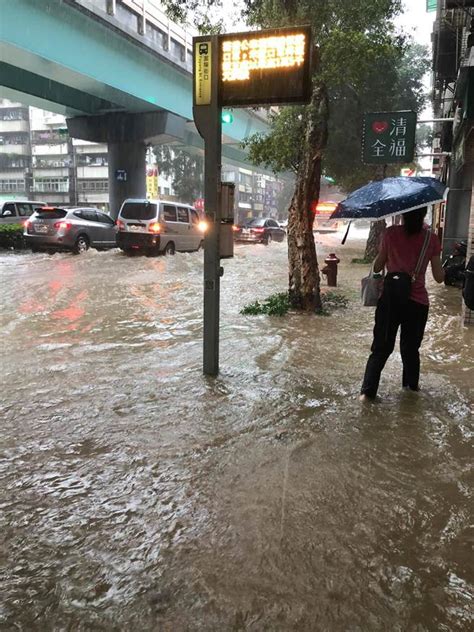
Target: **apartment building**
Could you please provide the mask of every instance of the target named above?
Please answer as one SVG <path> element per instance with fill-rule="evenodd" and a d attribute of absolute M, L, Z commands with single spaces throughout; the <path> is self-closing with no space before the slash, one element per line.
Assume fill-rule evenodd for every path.
<path fill-rule="evenodd" d="M 272 217 L 278 220 L 278 209 L 277 202 L 278 196 L 283 186 L 282 182 L 274 177 L 265 174 L 257 173 L 245 168 L 239 168 L 223 165 L 222 180 L 226 182 L 231 182 L 235 183 L 235 219 L 236 223 L 241 223 L 248 219 L 255 217 Z"/>
<path fill-rule="evenodd" d="M 30 196 L 31 188 L 31 155 L 29 109 L 22 104 L 4 99 L 0 101 L 0 199 L 11 198 L 24 198 Z"/>
<path fill-rule="evenodd" d="M 446 205 L 438 219 L 444 254 L 450 254 L 456 241 L 468 240 L 468 256 L 474 253 L 474 0 L 436 0 L 436 18 L 433 35 L 433 101 L 435 117 L 448 120 L 444 123 L 438 124 L 435 133 L 434 151 L 440 154 L 434 166 L 434 170 L 450 188 Z M 464 321 L 474 323 L 474 314 L 466 310 Z"/>
<path fill-rule="evenodd" d="M 0 198 L 27 198 L 45 201 L 54 204 L 88 204 L 107 210 L 108 206 L 108 176 L 107 145 L 69 138 L 64 117 L 60 115 L 6 100 L 0 100 Z"/>

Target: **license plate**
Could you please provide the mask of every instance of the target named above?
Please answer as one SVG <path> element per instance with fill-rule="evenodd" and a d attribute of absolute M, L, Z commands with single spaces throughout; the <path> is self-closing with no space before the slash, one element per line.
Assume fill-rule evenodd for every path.
<path fill-rule="evenodd" d="M 132 226 L 129 226 L 130 231 L 135 232 L 146 232 L 146 227 L 144 226 L 130 225 Z"/>
<path fill-rule="evenodd" d="M 34 229 L 36 233 L 47 233 L 48 231 L 48 227 L 45 225 L 34 225 Z"/>

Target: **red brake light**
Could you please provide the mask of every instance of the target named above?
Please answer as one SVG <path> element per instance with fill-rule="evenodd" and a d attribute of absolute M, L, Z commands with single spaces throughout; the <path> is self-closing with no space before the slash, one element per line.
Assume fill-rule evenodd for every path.
<path fill-rule="evenodd" d="M 27 220 L 24 220 L 23 225 L 26 229 L 31 223 L 31 220 L 30 219 L 26 219 Z"/>
<path fill-rule="evenodd" d="M 117 219 L 115 223 L 116 223 L 116 225 L 119 229 L 123 229 L 125 228 L 125 224 L 121 220 Z"/>
<path fill-rule="evenodd" d="M 240 227 L 236 225 L 233 225 L 232 228 L 233 232 L 234 230 L 235 232 L 240 230 Z"/>
<path fill-rule="evenodd" d="M 256 227 L 258 228 L 252 228 L 253 232 L 259 233 L 263 233 L 265 229 L 266 228 L 260 227 Z"/>
<path fill-rule="evenodd" d="M 55 222 L 53 226 L 54 226 L 54 228 L 58 230 L 61 229 L 67 229 L 71 228 L 72 224 L 68 222 L 62 221 L 58 222 Z"/>
<path fill-rule="evenodd" d="M 153 223 L 149 225 L 148 230 L 149 232 L 154 233 L 159 233 L 161 230 L 161 225 L 158 223 L 160 222 L 153 222 Z"/>

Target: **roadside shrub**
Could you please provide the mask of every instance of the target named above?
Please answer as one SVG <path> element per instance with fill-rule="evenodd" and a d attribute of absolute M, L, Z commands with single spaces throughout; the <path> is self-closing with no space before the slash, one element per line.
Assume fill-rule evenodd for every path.
<path fill-rule="evenodd" d="M 273 294 L 262 302 L 257 300 L 243 307 L 240 313 L 243 315 L 259 315 L 282 316 L 288 313 L 291 307 L 287 292 Z M 349 300 L 345 295 L 340 292 L 334 291 L 329 291 L 321 293 L 322 309 L 316 313 L 325 316 L 331 315 L 332 312 L 338 309 L 343 309 L 348 308 Z"/>
<path fill-rule="evenodd" d="M 23 237 L 23 226 L 20 224 L 0 224 L 0 248 L 11 249 L 20 249 L 25 248 L 25 243 Z"/>
<path fill-rule="evenodd" d="M 286 314 L 290 308 L 289 298 L 287 292 L 280 293 L 276 293 L 267 298 L 261 304 L 258 300 L 244 307 L 240 312 L 242 315 L 259 315 L 264 314 L 272 316 L 282 316 Z"/>

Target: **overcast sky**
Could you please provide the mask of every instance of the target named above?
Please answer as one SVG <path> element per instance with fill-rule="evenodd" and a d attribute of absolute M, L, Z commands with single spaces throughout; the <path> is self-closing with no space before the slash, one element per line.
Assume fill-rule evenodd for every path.
<path fill-rule="evenodd" d="M 426 0 L 404 0 L 405 12 L 396 22 L 403 30 L 412 34 L 415 38 L 417 42 L 427 45 L 431 45 L 431 35 L 433 22 L 436 12 L 426 13 Z M 242 12 L 240 0 L 223 0 L 223 6 L 222 10 L 217 12 L 222 14 L 229 30 L 233 30 L 245 28 L 245 24 L 240 18 Z"/>
<path fill-rule="evenodd" d="M 437 12 L 426 13 L 426 0 L 405 0 L 405 13 L 396 20 L 397 25 L 401 26 L 405 31 L 413 35 L 417 42 L 429 46 L 431 45 L 431 35 L 433 28 L 433 22 Z"/>

